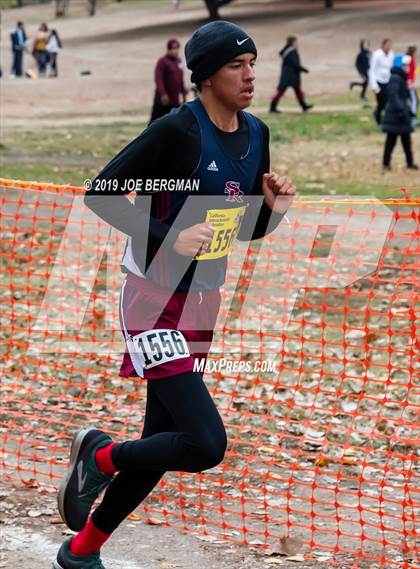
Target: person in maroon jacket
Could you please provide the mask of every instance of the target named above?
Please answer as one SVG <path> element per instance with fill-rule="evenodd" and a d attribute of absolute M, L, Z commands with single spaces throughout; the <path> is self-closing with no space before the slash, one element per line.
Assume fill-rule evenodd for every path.
<path fill-rule="evenodd" d="M 186 97 L 187 91 L 184 84 L 183 71 L 183 66 L 179 54 L 180 43 L 176 38 L 170 38 L 167 43 L 167 51 L 166 55 L 160 58 L 157 63 L 155 69 L 155 78 L 156 88 L 150 123 L 155 120 L 165 115 L 180 104 L 186 101 Z"/>

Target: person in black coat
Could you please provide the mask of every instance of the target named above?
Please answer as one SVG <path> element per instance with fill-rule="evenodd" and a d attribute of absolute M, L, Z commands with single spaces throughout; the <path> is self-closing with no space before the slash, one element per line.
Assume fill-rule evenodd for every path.
<path fill-rule="evenodd" d="M 301 83 L 300 76 L 302 72 L 307 73 L 309 72 L 307 68 L 301 66 L 297 47 L 298 41 L 296 36 L 288 36 L 285 47 L 279 52 L 279 54 L 283 60 L 280 80 L 277 88 L 277 92 L 271 102 L 270 112 L 274 113 L 278 113 L 277 106 L 278 102 L 284 94 L 287 88 L 290 87 L 294 89 L 298 101 L 301 106 L 303 111 L 307 111 L 314 106 L 306 103 L 301 87 Z"/>
<path fill-rule="evenodd" d="M 360 97 L 362 100 L 366 100 L 366 91 L 368 84 L 368 74 L 370 62 L 370 58 L 369 41 L 361 39 L 360 44 L 360 50 L 358 54 L 355 62 L 355 66 L 358 72 L 362 79 L 362 81 L 352 81 L 350 84 L 350 90 L 356 86 L 362 86 Z"/>
<path fill-rule="evenodd" d="M 411 57 L 407 55 L 402 56 L 397 56 L 394 61 L 394 66 L 391 70 L 391 77 L 388 84 L 387 97 L 388 97 L 381 129 L 387 134 L 384 147 L 383 164 L 384 170 L 390 170 L 391 157 L 398 137 L 400 137 L 406 157 L 407 167 L 409 169 L 417 170 L 418 166 L 414 164 L 411 139 L 412 125 L 412 114 L 408 103 L 409 99 L 409 92 L 407 82 L 409 68 Z"/>
<path fill-rule="evenodd" d="M 12 77 L 21 77 L 23 74 L 23 55 L 25 50 L 26 42 L 27 38 L 23 22 L 17 22 L 16 30 L 10 35 L 11 39 L 13 59 L 11 71 Z"/>

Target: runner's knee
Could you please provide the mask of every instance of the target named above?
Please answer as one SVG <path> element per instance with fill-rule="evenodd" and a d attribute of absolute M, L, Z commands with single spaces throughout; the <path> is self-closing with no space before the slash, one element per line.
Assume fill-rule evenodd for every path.
<path fill-rule="evenodd" d="M 216 436 L 206 437 L 199 441 L 195 440 L 188 445 L 188 450 L 191 461 L 191 472 L 200 472 L 215 467 L 223 461 L 227 445 L 227 440 L 225 431 L 224 430 Z"/>

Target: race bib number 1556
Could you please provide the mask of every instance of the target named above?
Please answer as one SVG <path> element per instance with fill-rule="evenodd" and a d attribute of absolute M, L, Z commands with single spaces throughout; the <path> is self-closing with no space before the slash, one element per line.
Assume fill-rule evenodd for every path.
<path fill-rule="evenodd" d="M 148 369 L 167 362 L 188 357 L 190 354 L 187 342 L 183 334 L 179 330 L 163 329 L 153 329 L 136 335 L 132 337 L 132 344 L 134 349 L 144 363 L 144 369 Z"/>

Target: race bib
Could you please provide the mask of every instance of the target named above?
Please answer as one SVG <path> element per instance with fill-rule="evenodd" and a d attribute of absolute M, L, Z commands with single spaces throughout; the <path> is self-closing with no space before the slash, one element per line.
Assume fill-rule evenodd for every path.
<path fill-rule="evenodd" d="M 143 369 L 148 369 L 167 362 L 183 358 L 189 357 L 190 354 L 187 342 L 181 331 L 170 329 L 153 329 L 136 335 L 131 338 L 131 345 L 135 352 L 139 356 Z"/>
<path fill-rule="evenodd" d="M 234 240 L 239 231 L 241 224 L 247 205 L 236 208 L 226 209 L 218 209 L 208 210 L 205 221 L 211 224 L 215 229 L 212 241 L 210 245 L 205 252 L 195 258 L 200 261 L 217 259 L 226 256 L 232 248 Z"/>

